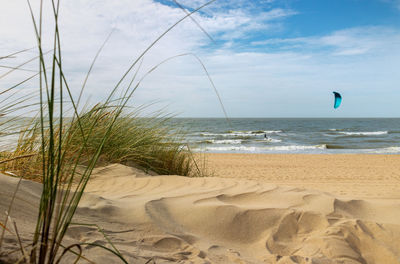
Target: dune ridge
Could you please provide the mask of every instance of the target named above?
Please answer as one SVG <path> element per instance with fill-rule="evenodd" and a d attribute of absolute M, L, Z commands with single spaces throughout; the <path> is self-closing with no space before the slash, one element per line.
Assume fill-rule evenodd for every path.
<path fill-rule="evenodd" d="M 96 223 L 100 226 L 130 263 L 144 263 L 151 258 L 157 263 L 358 263 L 400 263 L 400 226 L 398 222 L 400 215 L 400 201 L 388 199 L 383 200 L 351 199 L 314 190 L 270 184 L 252 180 L 210 177 L 202 178 L 190 178 L 178 176 L 150 176 L 133 168 L 117 164 L 97 169 L 89 183 L 76 216 L 76 221 Z M 95 227 L 81 226 L 72 226 L 69 232 L 67 241 L 95 242 L 106 245 L 105 240 Z M 87 258 L 99 263 L 113 263 L 117 261 L 114 257 L 98 248 L 87 246 L 84 251 Z M 38 199 L 38 188 L 35 183 L 24 181 L 17 198 L 17 206 L 21 203 L 26 192 L 37 192 L 31 199 Z M 11 185 L 16 181 L 5 176 L 0 176 L 1 186 Z M 26 240 L 29 235 L 27 226 L 23 226 L 23 234 Z M 7 238 L 9 246 L 12 239 L 9 234 Z M 16 215 L 17 224 L 22 216 Z M 27 217 L 27 209 L 22 217 Z M 2 202 L 1 207 L 5 206 L 7 202 Z"/>

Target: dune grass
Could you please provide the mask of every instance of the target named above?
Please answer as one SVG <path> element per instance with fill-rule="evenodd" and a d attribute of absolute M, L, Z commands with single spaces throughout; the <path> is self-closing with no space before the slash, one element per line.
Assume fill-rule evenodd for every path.
<path fill-rule="evenodd" d="M 99 157 L 97 164 L 102 165 L 113 163 L 118 163 L 136 166 L 145 170 L 164 175 L 204 176 L 204 171 L 200 167 L 190 150 L 182 144 L 184 140 L 181 133 L 175 133 L 176 128 L 171 127 L 169 123 L 170 117 L 157 113 L 144 117 L 140 115 L 140 109 L 127 112 L 115 119 L 117 112 L 100 104 L 80 113 L 79 119 L 64 120 L 63 136 L 65 139 L 67 133 L 69 138 L 65 145 L 64 163 L 63 173 L 67 175 L 70 168 L 67 164 L 87 165 L 92 157 L 111 123 L 115 120 L 108 138 L 105 142 Z M 26 178 L 42 182 L 41 166 L 43 162 L 40 152 L 41 147 L 40 124 L 39 120 L 35 120 L 25 129 L 21 132 L 15 151 L 2 153 L 2 159 L 8 161 L 0 164 L 0 169 L 10 171 L 18 175 L 22 175 Z M 92 129 L 91 135 L 86 142 L 81 134 L 82 130 L 86 135 Z M 48 144 L 49 131 L 45 128 L 44 132 L 46 136 L 44 143 Z M 78 159 L 75 154 L 81 150 L 82 154 Z M 92 120 L 97 120 L 96 125 L 92 125 Z M 56 131 L 61 130 L 58 124 Z M 81 149 L 85 142 L 85 148 Z M 59 136 L 58 132 L 55 137 Z"/>
<path fill-rule="evenodd" d="M 169 31 L 192 14 L 215 1 L 208 2 L 182 18 L 164 32 L 137 57 L 120 79 L 103 102 L 87 110 L 79 110 L 80 95 L 77 101 L 73 96 L 63 69 L 62 60 L 61 35 L 59 31 L 59 20 L 60 10 L 59 1 L 54 0 L 50 1 L 54 19 L 53 27 L 54 33 L 51 51 L 45 53 L 42 37 L 43 13 L 43 1 L 40 1 L 39 15 L 35 14 L 28 0 L 27 0 L 33 23 L 37 43 L 39 71 L 22 83 L 38 76 L 39 108 L 39 115 L 21 132 L 17 147 L 13 153 L 1 153 L 4 169 L 14 169 L 18 175 L 28 175 L 41 181 L 43 186 L 36 224 L 31 245 L 27 248 L 21 245 L 22 261 L 26 263 L 58 263 L 67 252 L 75 250 L 78 259 L 82 257 L 82 244 L 63 245 L 63 240 L 72 220 L 94 167 L 100 162 L 118 162 L 125 163 L 132 162 L 145 168 L 162 174 L 167 173 L 183 175 L 202 175 L 201 171 L 188 150 L 182 147 L 173 132 L 165 125 L 168 119 L 159 115 L 149 118 L 137 117 L 138 113 L 126 111 L 128 103 L 141 81 L 135 81 L 136 73 L 131 76 L 133 70 L 148 51 Z M 91 245 L 102 247 L 116 255 L 122 262 L 128 263 L 116 248 L 107 240 L 111 245 L 111 249 L 97 244 Z M 83 90 L 93 65 L 104 44 L 103 44 L 92 63 L 81 89 Z M 16 104 L 10 104 L 1 111 L 12 114 L 11 108 Z M 120 87 L 126 78 L 132 78 L 127 87 Z M 7 225 L 2 223 L 1 227 L 4 235 Z M 72 117 L 67 115 L 67 108 L 72 109 Z M 27 101 L 23 98 L 17 104 L 22 104 Z M 117 92 L 123 95 L 120 99 L 116 97 Z M 50 59 L 44 57 L 50 53 Z"/>

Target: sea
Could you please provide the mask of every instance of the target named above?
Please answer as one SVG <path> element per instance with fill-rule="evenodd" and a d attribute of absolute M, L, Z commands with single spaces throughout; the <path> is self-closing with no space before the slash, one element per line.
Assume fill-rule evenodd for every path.
<path fill-rule="evenodd" d="M 170 124 L 172 129 L 179 133 L 182 146 L 188 146 L 192 151 L 210 153 L 296 153 L 325 154 L 348 153 L 383 154 L 400 154 L 400 118 L 232 118 L 228 119 L 222 118 L 173 118 Z M 0 133 L 0 151 L 15 149 L 19 137 L 18 133 L 3 133 L 9 129 L 5 128 Z"/>
<path fill-rule="evenodd" d="M 172 120 L 173 127 L 184 127 L 182 144 L 188 144 L 193 151 L 211 153 L 296 153 L 325 154 L 348 153 L 383 154 L 400 154 L 400 118 L 233 118 L 229 119 L 221 118 L 176 118 Z"/>

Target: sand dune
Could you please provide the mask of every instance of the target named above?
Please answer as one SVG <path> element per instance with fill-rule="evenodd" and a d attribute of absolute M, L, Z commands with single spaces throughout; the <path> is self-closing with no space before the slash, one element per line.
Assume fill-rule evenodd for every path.
<path fill-rule="evenodd" d="M 314 190 L 281 186 L 252 180 L 225 178 L 189 178 L 177 176 L 149 176 L 133 168 L 115 164 L 96 170 L 87 188 L 86 192 L 76 216 L 75 222 L 95 223 L 100 226 L 130 263 L 144 263 L 151 258 L 157 263 L 358 263 L 400 263 L 400 200 L 387 200 L 349 199 Z M 39 198 L 40 186 L 35 183 L 24 181 L 19 192 L 16 206 L 12 215 L 17 220 L 26 243 L 29 238 L 29 224 L 25 221 L 35 216 L 34 206 Z M 100 243 L 106 246 L 106 242 L 95 226 L 73 226 L 70 231 L 66 240 L 67 244 L 75 241 Z M 85 257 L 98 263 L 118 263 L 118 259 L 98 248 L 85 247 Z M 16 183 L 16 179 L 1 175 L 0 182 L 2 196 L 6 195 Z M 13 240 L 12 235 L 7 235 L 7 248 L 12 249 Z M 1 199 L 1 211 L 7 204 L 7 199 Z M 66 264 L 74 258 L 69 256 Z"/>

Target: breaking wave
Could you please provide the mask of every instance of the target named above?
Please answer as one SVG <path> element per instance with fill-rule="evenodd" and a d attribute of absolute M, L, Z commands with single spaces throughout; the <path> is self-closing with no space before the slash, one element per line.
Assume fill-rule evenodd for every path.
<path fill-rule="evenodd" d="M 353 135 L 358 136 L 371 136 L 380 135 L 384 135 L 388 134 L 388 131 L 376 131 L 372 132 L 337 132 L 344 135 L 355 136 Z"/>
<path fill-rule="evenodd" d="M 205 132 L 199 133 L 200 136 L 211 137 L 215 136 L 226 137 L 254 137 L 261 136 L 265 134 L 274 134 L 284 132 L 281 130 L 268 130 L 264 131 L 258 130 L 260 131 L 229 131 L 221 133 L 211 133 Z"/>
<path fill-rule="evenodd" d="M 208 146 L 204 148 L 200 148 L 194 149 L 195 151 L 218 152 L 243 152 L 254 153 L 277 152 L 295 151 L 310 150 L 322 150 L 327 148 L 328 147 L 324 144 L 321 145 L 305 146 L 296 145 L 278 146 L 261 147 L 251 146 Z"/>

